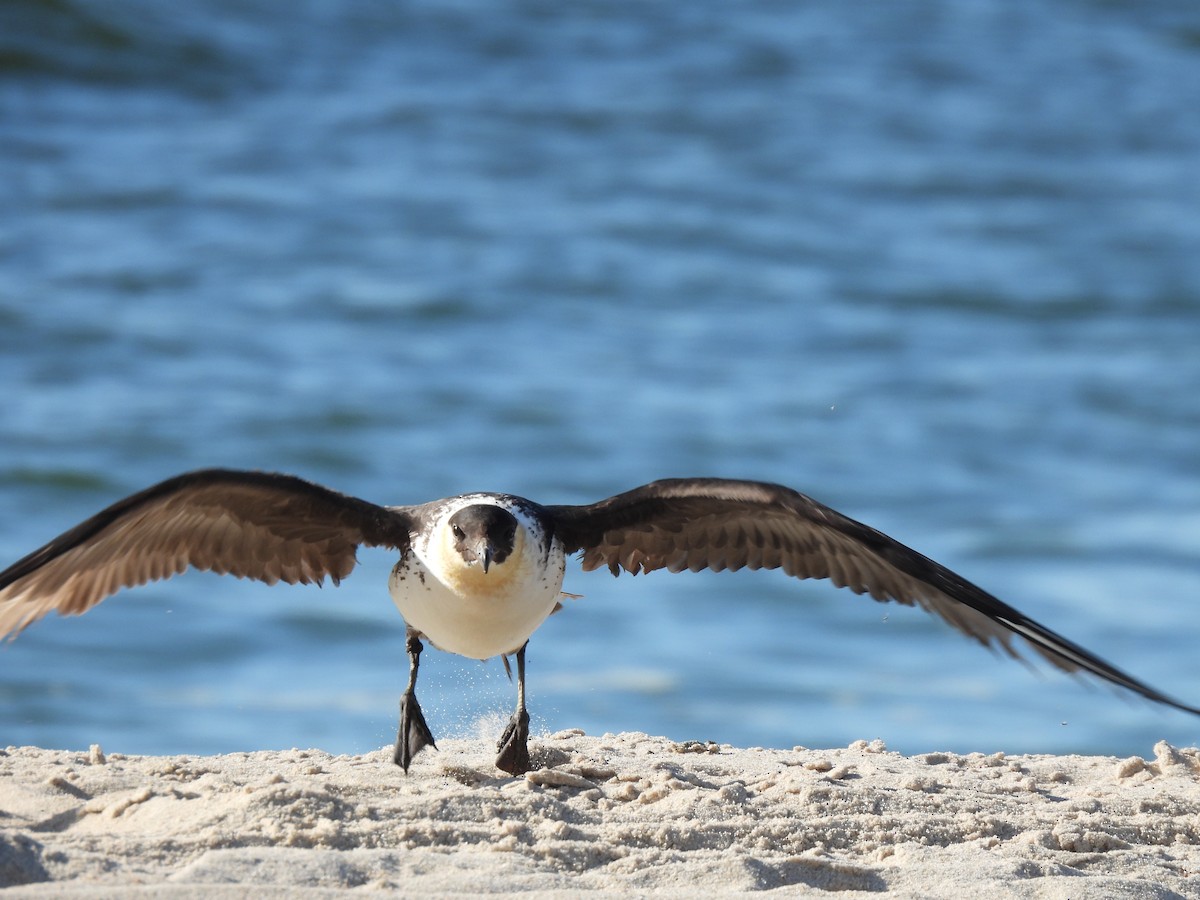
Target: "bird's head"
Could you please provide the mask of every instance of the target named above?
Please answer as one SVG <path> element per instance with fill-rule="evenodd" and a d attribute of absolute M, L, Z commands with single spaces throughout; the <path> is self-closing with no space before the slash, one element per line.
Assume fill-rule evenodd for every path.
<path fill-rule="evenodd" d="M 500 565 L 512 554 L 517 539 L 518 521 L 510 511 L 495 505 L 477 504 L 461 508 L 449 518 L 446 528 L 446 538 L 454 552 L 469 566 L 479 565 L 485 575 L 493 565 Z"/>

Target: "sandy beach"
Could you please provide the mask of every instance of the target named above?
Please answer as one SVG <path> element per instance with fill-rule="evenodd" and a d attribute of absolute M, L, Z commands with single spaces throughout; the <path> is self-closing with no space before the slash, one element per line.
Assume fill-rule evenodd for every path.
<path fill-rule="evenodd" d="M 535 772 L 513 779 L 494 770 L 487 741 L 449 740 L 420 758 L 407 777 L 390 763 L 390 748 L 360 756 L 333 756 L 317 750 L 159 757 L 9 747 L 0 753 L 0 880 L 7 896 L 224 898 L 244 895 L 326 897 L 392 892 L 433 894 L 594 892 L 598 895 L 727 895 L 777 889 L 790 896 L 997 897 L 1029 898 L 1200 897 L 1200 750 L 1159 743 L 1142 758 L 925 754 L 905 758 L 874 740 L 835 750 L 777 750 L 676 742 L 635 733 L 596 737 L 569 730 L 534 740 Z"/>

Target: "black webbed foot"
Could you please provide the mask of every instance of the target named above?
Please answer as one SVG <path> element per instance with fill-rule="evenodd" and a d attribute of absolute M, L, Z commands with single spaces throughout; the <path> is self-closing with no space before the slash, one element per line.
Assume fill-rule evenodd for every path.
<path fill-rule="evenodd" d="M 426 746 L 436 747 L 432 734 L 425 720 L 414 693 L 408 692 L 402 695 L 400 706 L 400 719 L 393 761 L 407 773 L 409 767 L 414 757 Z"/>
<path fill-rule="evenodd" d="M 529 728 L 529 716 L 526 710 L 522 708 L 512 716 L 497 745 L 499 753 L 496 762 L 496 767 L 514 776 L 522 775 L 531 769 L 530 757 L 528 748 Z"/>
<path fill-rule="evenodd" d="M 406 774 L 414 757 L 426 746 L 436 747 L 434 740 L 415 695 L 415 689 L 419 668 L 419 659 L 423 648 L 419 633 L 409 626 L 406 630 L 406 648 L 410 664 L 409 680 L 400 702 L 400 717 L 397 737 L 393 758 L 395 763 L 403 769 Z"/>
<path fill-rule="evenodd" d="M 515 776 L 522 775 L 531 769 L 528 747 L 529 727 L 530 718 L 526 709 L 525 696 L 525 665 L 526 643 L 515 652 L 517 667 L 517 708 L 500 738 L 497 747 L 499 754 L 496 761 L 497 768 Z M 505 667 L 511 677 L 507 656 L 503 656 Z"/>

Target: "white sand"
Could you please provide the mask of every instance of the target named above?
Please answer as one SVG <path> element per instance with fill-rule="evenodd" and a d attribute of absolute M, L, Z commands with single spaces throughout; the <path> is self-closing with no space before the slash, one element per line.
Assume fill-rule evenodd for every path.
<path fill-rule="evenodd" d="M 1200 750 L 1157 745 L 1149 759 L 1130 758 L 929 754 L 907 758 L 862 741 L 842 750 L 741 750 L 715 745 L 680 745 L 639 734 L 593 737 L 566 732 L 533 741 L 535 762 L 547 767 L 520 779 L 499 776 L 485 741 L 444 740 L 441 751 L 423 753 L 407 777 L 391 764 L 389 750 L 353 757 L 299 750 L 204 757 L 133 757 L 12 747 L 0 752 L 0 880 L 7 897 L 358 897 L 390 890 L 427 894 L 587 891 L 693 897 L 777 888 L 792 896 L 960 897 L 1132 898 L 1200 897 Z"/>

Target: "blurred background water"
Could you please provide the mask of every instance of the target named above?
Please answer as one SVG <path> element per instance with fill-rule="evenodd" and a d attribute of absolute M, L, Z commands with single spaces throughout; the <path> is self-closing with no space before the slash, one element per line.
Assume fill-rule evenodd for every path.
<path fill-rule="evenodd" d="M 718 475 L 785 482 L 893 535 L 1158 687 L 1200 703 L 1200 139 L 1200 8 L 1193 3 L 988 0 L 900 3 L 335 2 L 6 0 L 0 13 L 0 557 L 4 566 L 117 498 L 184 469 L 216 465 L 290 471 L 381 503 L 409 503 L 482 488 L 553 502 L 589 502 L 661 476 Z M 1200 720 L 993 656 L 920 613 L 774 573 L 627 577 L 570 572 L 564 589 L 586 595 L 538 631 L 528 651 L 534 729 L 632 730 L 746 745 L 837 745 L 877 736 L 897 750 L 1146 753 L 1155 740 L 1200 743 Z M 81 619 L 46 619 L 0 650 L 0 743 L 174 754 L 304 746 L 359 753 L 390 743 L 406 670 L 402 624 L 385 592 L 389 554 L 364 550 L 359 571 L 338 589 L 269 587 L 196 573 L 114 597 Z M 494 736 L 513 699 L 500 665 L 425 654 L 422 699 L 436 734 Z"/>

